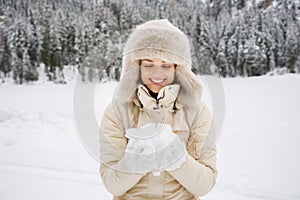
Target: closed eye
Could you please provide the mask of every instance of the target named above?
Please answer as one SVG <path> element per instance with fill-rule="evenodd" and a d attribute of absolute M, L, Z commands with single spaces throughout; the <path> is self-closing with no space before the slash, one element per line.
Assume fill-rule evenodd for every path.
<path fill-rule="evenodd" d="M 163 65 L 162 67 L 165 69 L 170 69 L 172 67 L 169 65 Z"/>

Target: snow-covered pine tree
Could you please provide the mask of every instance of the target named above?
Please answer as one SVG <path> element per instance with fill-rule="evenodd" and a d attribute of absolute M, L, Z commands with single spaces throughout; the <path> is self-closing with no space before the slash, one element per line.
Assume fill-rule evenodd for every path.
<path fill-rule="evenodd" d="M 18 18 L 13 28 L 13 31 L 11 43 L 12 62 L 13 74 L 13 78 L 16 84 L 22 84 L 24 81 L 24 76 L 23 57 L 24 51 L 28 44 L 26 30 L 24 26 L 26 25 L 23 20 L 22 18 Z"/>
<path fill-rule="evenodd" d="M 300 57 L 300 53 L 299 38 L 300 35 L 299 30 L 300 32 L 299 26 L 300 24 L 298 19 L 296 18 L 297 14 L 295 2 L 293 1 L 291 4 L 286 7 L 286 9 L 289 14 L 286 18 L 287 18 L 287 23 L 286 38 L 284 43 L 285 49 L 285 55 L 283 55 L 287 58 L 286 61 L 286 65 L 287 69 L 291 72 L 295 72 L 295 69 L 297 61 Z"/>
<path fill-rule="evenodd" d="M 85 81 L 85 74 L 83 68 L 83 62 L 85 58 L 84 45 L 83 34 L 81 30 L 79 30 L 76 32 L 75 43 L 75 53 L 76 51 L 75 61 L 78 72 L 81 76 L 81 80 L 84 81 Z"/>
<path fill-rule="evenodd" d="M 50 50 L 51 46 L 50 41 L 50 29 L 51 31 L 50 25 L 51 27 L 50 21 L 52 18 L 52 16 L 50 8 L 48 5 L 45 5 L 42 10 L 43 14 L 41 16 L 40 26 L 42 27 L 40 28 L 41 34 L 41 43 L 40 56 L 40 60 L 45 66 L 45 72 L 49 78 L 49 74 L 50 56 Z"/>
<path fill-rule="evenodd" d="M 63 63 L 62 50 L 60 34 L 58 34 L 57 27 L 53 26 L 54 27 L 50 29 L 50 54 L 49 56 L 50 60 L 49 64 L 50 74 L 49 72 L 50 77 L 54 82 L 59 83 L 65 83 L 63 71 Z"/>
<path fill-rule="evenodd" d="M 2 80 L 2 82 L 4 82 L 4 78 L 6 78 L 11 70 L 11 50 L 9 46 L 9 27 L 11 23 L 11 19 L 6 15 L 8 14 L 1 9 L 3 8 L 0 8 L 2 15 L 0 15 L 0 77 Z"/>
<path fill-rule="evenodd" d="M 196 22 L 196 27 L 194 35 L 193 42 L 194 55 L 196 59 L 196 63 L 193 64 L 198 66 L 196 66 L 196 67 L 201 74 L 211 74 L 210 67 L 212 63 L 212 58 L 211 54 L 212 50 L 211 49 L 212 45 L 210 33 L 209 31 L 207 22 L 202 14 L 202 11 L 199 9 L 197 13 Z"/>
<path fill-rule="evenodd" d="M 264 12 L 260 12 L 261 18 L 261 34 L 263 38 L 262 46 L 262 50 L 265 54 L 266 55 L 266 59 L 267 71 L 273 71 L 275 68 L 276 67 L 274 57 L 274 46 L 275 42 L 273 37 L 272 36 L 272 30 L 273 30 L 275 25 L 274 24 L 273 12 L 271 8 Z"/>
<path fill-rule="evenodd" d="M 29 10 L 29 22 L 27 26 L 28 44 L 28 52 L 27 52 L 29 56 L 31 66 L 36 69 L 39 65 L 40 59 L 39 49 L 39 40 L 37 24 L 37 19 L 35 11 Z M 34 78 L 37 79 L 37 78 L 38 77 Z"/>
<path fill-rule="evenodd" d="M 284 0 L 280 6 L 279 7 L 279 14 L 277 14 L 278 25 L 277 28 L 276 54 L 275 57 L 277 58 L 276 63 L 279 68 L 287 68 L 287 53 L 288 49 L 287 45 L 290 44 L 286 42 L 287 37 L 288 23 L 287 19 L 288 17 L 288 5 L 286 1 L 287 0 Z"/>
<path fill-rule="evenodd" d="M 22 62 L 24 73 L 24 81 L 28 82 L 33 81 L 39 80 L 38 79 L 38 74 L 37 70 L 35 66 L 31 64 L 31 61 L 28 53 L 28 49 L 26 47 L 23 53 L 23 58 Z"/>
<path fill-rule="evenodd" d="M 217 56 L 215 62 L 216 66 L 218 67 L 219 73 L 222 77 L 226 77 L 231 75 L 230 69 L 228 63 L 226 55 L 226 37 L 224 36 L 220 41 L 219 43 Z"/>

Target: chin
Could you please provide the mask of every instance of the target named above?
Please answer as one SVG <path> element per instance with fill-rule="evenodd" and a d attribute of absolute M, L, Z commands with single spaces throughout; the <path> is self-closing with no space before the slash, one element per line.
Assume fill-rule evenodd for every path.
<path fill-rule="evenodd" d="M 148 87 L 152 92 L 157 93 L 159 92 L 162 87 L 150 87 L 152 86 Z"/>
<path fill-rule="evenodd" d="M 157 93 L 161 90 L 155 89 L 150 89 L 152 92 Z"/>

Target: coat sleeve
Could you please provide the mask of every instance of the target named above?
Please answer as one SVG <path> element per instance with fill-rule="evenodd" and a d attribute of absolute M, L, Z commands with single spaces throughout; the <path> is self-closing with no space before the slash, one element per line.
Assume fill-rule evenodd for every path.
<path fill-rule="evenodd" d="M 169 172 L 179 183 L 189 191 L 195 195 L 199 196 L 203 196 L 207 194 L 212 188 L 215 184 L 217 174 L 216 165 L 216 149 L 215 145 L 216 139 L 215 134 L 213 130 L 211 114 L 207 106 L 203 102 L 194 117 L 193 122 L 191 126 L 191 135 L 189 139 L 188 146 L 187 148 L 189 153 L 186 160 L 182 166 L 178 169 Z"/>
<path fill-rule="evenodd" d="M 120 114 L 111 103 L 106 109 L 103 116 L 100 127 L 100 174 L 103 182 L 107 190 L 115 196 L 120 196 L 127 192 L 131 188 L 142 178 L 142 174 L 136 174 L 132 173 L 123 158 L 125 149 L 127 145 L 127 140 L 125 136 L 122 124 L 120 120 L 121 117 Z"/>

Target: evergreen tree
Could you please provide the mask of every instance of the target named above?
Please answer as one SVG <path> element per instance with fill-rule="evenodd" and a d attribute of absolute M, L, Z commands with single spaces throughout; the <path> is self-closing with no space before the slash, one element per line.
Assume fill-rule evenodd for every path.
<path fill-rule="evenodd" d="M 41 61 L 45 66 L 45 72 L 48 76 L 49 72 L 50 58 L 50 21 L 52 17 L 49 6 L 46 6 L 45 9 L 43 9 L 44 14 L 41 20 L 41 48 L 40 53 L 41 57 Z"/>
<path fill-rule="evenodd" d="M 300 58 L 299 35 L 300 37 L 299 28 L 299 24 L 300 24 L 296 18 L 295 19 L 296 13 L 296 9 L 295 2 L 294 2 L 287 8 L 287 12 L 290 14 L 286 16 L 287 20 L 286 38 L 284 42 L 285 50 L 285 55 L 283 55 L 287 58 L 286 61 L 286 66 L 290 72 L 294 72 L 294 69 L 298 59 Z"/>
<path fill-rule="evenodd" d="M 81 75 L 82 81 L 85 81 L 85 76 L 83 68 L 83 62 L 86 56 L 85 54 L 84 47 L 84 43 L 83 36 L 81 30 L 79 30 L 76 36 L 75 42 L 76 60 L 76 64 L 79 74 Z"/>
<path fill-rule="evenodd" d="M 9 37 L 8 35 L 9 31 L 10 19 L 8 16 L 4 15 L 0 17 L 0 72 L 2 72 L 4 76 L 1 78 L 7 77 L 8 74 L 11 70 L 11 51 L 9 47 Z M 5 13 L 4 13 L 2 14 L 7 14 Z M 3 80 L 4 82 L 4 79 Z"/>
<path fill-rule="evenodd" d="M 33 65 L 32 64 L 28 53 L 28 49 L 27 51 L 26 47 L 23 53 L 23 58 L 22 62 L 24 73 L 24 81 L 28 82 L 30 81 L 34 81 L 38 80 L 38 73 L 36 67 Z"/>
<path fill-rule="evenodd" d="M 263 47 L 262 51 L 264 51 L 267 60 L 266 61 L 267 69 L 268 67 L 267 71 L 273 71 L 275 68 L 276 67 L 274 55 L 274 46 L 275 42 L 273 37 L 272 36 L 272 31 L 274 27 L 274 23 L 273 19 L 272 14 L 271 12 L 267 12 L 263 13 L 259 13 L 263 16 L 261 17 L 262 23 L 262 34 L 264 39 L 263 42 Z"/>
<path fill-rule="evenodd" d="M 200 12 L 199 11 L 196 19 L 196 23 L 195 38 L 192 40 L 196 43 L 194 45 L 194 52 L 196 59 L 196 65 L 198 65 L 198 69 L 200 73 L 205 74 L 211 74 L 210 67 L 212 63 L 212 58 L 211 54 L 212 50 L 211 51 L 212 44 L 209 33 L 208 27 L 204 17 L 202 17 Z"/>
<path fill-rule="evenodd" d="M 13 30 L 11 48 L 12 58 L 13 78 L 14 79 L 16 83 L 21 84 L 24 82 L 24 74 L 23 61 L 23 57 L 24 51 L 28 44 L 27 41 L 27 37 L 25 29 L 24 24 L 21 19 L 18 19 L 18 21 L 15 25 Z"/>
<path fill-rule="evenodd" d="M 230 70 L 229 65 L 227 60 L 226 51 L 226 38 L 221 38 L 221 40 L 219 44 L 218 51 L 217 55 L 216 60 L 215 62 L 218 67 L 219 72 L 221 76 L 226 77 L 232 74 L 232 72 Z"/>
<path fill-rule="evenodd" d="M 61 47 L 60 42 L 57 36 L 55 28 L 53 27 L 50 32 L 50 37 L 49 56 L 49 65 L 48 76 L 50 81 L 52 81 L 52 80 L 57 82 L 64 81 L 63 71 L 63 63 L 61 53 Z"/>
<path fill-rule="evenodd" d="M 28 27 L 30 27 L 26 30 L 28 30 L 27 36 L 28 34 L 28 52 L 27 52 L 29 56 L 31 66 L 36 69 L 39 65 L 40 60 L 39 55 L 39 40 L 37 26 L 36 18 L 33 13 L 31 9 L 29 12 L 29 22 Z"/>
<path fill-rule="evenodd" d="M 240 70 L 236 68 L 237 64 L 238 48 L 238 39 L 239 29 L 240 28 L 236 27 L 232 35 L 230 33 L 229 38 L 227 44 L 227 58 L 229 66 L 232 69 L 234 69 L 233 74 L 233 76 L 237 76 L 241 75 L 241 74 Z"/>

